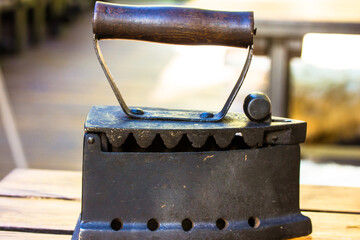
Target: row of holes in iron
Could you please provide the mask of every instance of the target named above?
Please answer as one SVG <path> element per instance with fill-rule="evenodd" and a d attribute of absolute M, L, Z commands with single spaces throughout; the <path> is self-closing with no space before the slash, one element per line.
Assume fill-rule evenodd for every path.
<path fill-rule="evenodd" d="M 191 230 L 194 226 L 194 224 L 192 220 L 188 218 L 187 218 L 182 221 L 181 225 L 183 230 L 187 232 Z M 152 218 L 147 223 L 147 228 L 151 231 L 156 231 L 160 226 L 160 224 L 156 219 Z M 111 227 L 113 230 L 117 231 L 121 230 L 123 226 L 123 222 L 118 218 L 114 218 L 111 223 Z M 260 222 L 259 218 L 255 217 L 249 217 L 248 222 L 249 226 L 253 228 L 257 228 L 260 226 Z M 216 220 L 216 225 L 219 230 L 223 230 L 227 228 L 228 224 L 228 223 L 225 219 L 221 218 L 220 218 Z"/>

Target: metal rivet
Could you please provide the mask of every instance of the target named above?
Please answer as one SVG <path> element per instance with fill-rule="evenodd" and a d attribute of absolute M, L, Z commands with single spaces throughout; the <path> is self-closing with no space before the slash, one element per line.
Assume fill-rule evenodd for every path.
<path fill-rule="evenodd" d="M 210 118 L 214 117 L 214 114 L 208 112 L 204 112 L 200 114 L 200 117 L 203 118 Z"/>
<path fill-rule="evenodd" d="M 88 139 L 88 143 L 91 144 L 92 144 L 96 141 L 95 140 L 93 137 L 89 137 Z"/>
<path fill-rule="evenodd" d="M 138 108 L 134 109 L 130 109 L 130 111 L 132 114 L 139 115 L 143 115 L 144 113 L 144 111 L 142 109 Z"/>
<path fill-rule="evenodd" d="M 278 136 L 272 136 L 272 141 L 276 142 L 278 140 Z"/>

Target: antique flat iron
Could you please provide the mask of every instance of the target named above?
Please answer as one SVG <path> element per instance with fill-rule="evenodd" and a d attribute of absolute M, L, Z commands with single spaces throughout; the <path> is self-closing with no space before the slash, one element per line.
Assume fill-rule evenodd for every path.
<path fill-rule="evenodd" d="M 304 142 L 306 133 L 306 122 L 271 116 L 271 103 L 266 95 L 259 93 L 249 93 L 244 102 L 244 113 L 227 113 L 244 80 L 251 61 L 254 30 L 253 12 L 227 12 L 178 7 L 130 6 L 96 2 L 93 21 L 94 46 L 98 59 L 113 90 L 120 106 L 94 106 L 88 115 L 85 126 L 83 161 L 82 211 L 72 239 L 282 239 L 311 234 L 312 229 L 310 218 L 302 215 L 299 209 L 299 191 L 300 143 Z M 242 72 L 221 112 L 175 110 L 152 108 L 131 108 L 126 105 L 101 54 L 98 40 L 115 38 L 190 45 L 219 45 L 248 48 L 248 55 Z"/>

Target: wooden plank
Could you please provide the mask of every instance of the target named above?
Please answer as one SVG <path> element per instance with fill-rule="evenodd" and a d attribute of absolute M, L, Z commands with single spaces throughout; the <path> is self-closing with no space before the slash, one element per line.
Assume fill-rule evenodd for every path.
<path fill-rule="evenodd" d="M 300 185 L 300 208 L 303 210 L 331 211 L 340 212 L 353 212 L 360 213 L 360 188 L 348 187 L 317 186 L 309 185 Z"/>
<path fill-rule="evenodd" d="M 81 194 L 81 172 L 75 171 L 46 170 L 30 169 L 15 169 L 0 182 L 0 196 L 8 196 L 31 197 L 56 198 L 59 199 L 71 199 L 79 201 Z"/>
<path fill-rule="evenodd" d="M 75 228 L 80 212 L 80 202 L 76 201 L 63 200 L 47 199 L 13 198 L 15 197 L 0 197 L 0 230 L 5 230 L 28 231 L 31 229 L 36 230 L 36 232 L 64 234 L 71 234 Z"/>
<path fill-rule="evenodd" d="M 303 212 L 303 214 L 311 218 L 313 226 L 313 233 L 308 236 L 292 239 L 295 240 L 331 240 L 338 240 L 343 239 L 360 240 L 360 214 L 347 214 L 327 213 Z"/>
<path fill-rule="evenodd" d="M 57 240 L 69 240 L 71 236 L 67 235 L 52 234 L 32 233 L 22 232 L 4 231 L 0 231 L 0 240 L 16 239 L 19 240 L 48 240 L 52 239 Z"/>

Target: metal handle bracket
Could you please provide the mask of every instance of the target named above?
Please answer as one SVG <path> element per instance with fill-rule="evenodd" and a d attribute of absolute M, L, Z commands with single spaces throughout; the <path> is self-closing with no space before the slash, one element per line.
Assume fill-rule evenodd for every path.
<path fill-rule="evenodd" d="M 106 64 L 99 45 L 99 40 L 95 34 L 94 35 L 93 40 L 95 52 L 102 68 L 113 91 L 121 107 L 126 114 L 131 117 L 136 118 L 152 120 L 171 120 L 182 121 L 205 122 L 214 122 L 219 121 L 225 117 L 243 83 L 249 68 L 253 54 L 253 47 L 251 44 L 248 48 L 248 54 L 244 65 L 241 73 L 235 85 L 223 107 L 220 112 L 216 113 L 200 111 L 178 110 L 146 108 L 129 108 L 125 102 L 119 90 L 109 69 Z"/>

